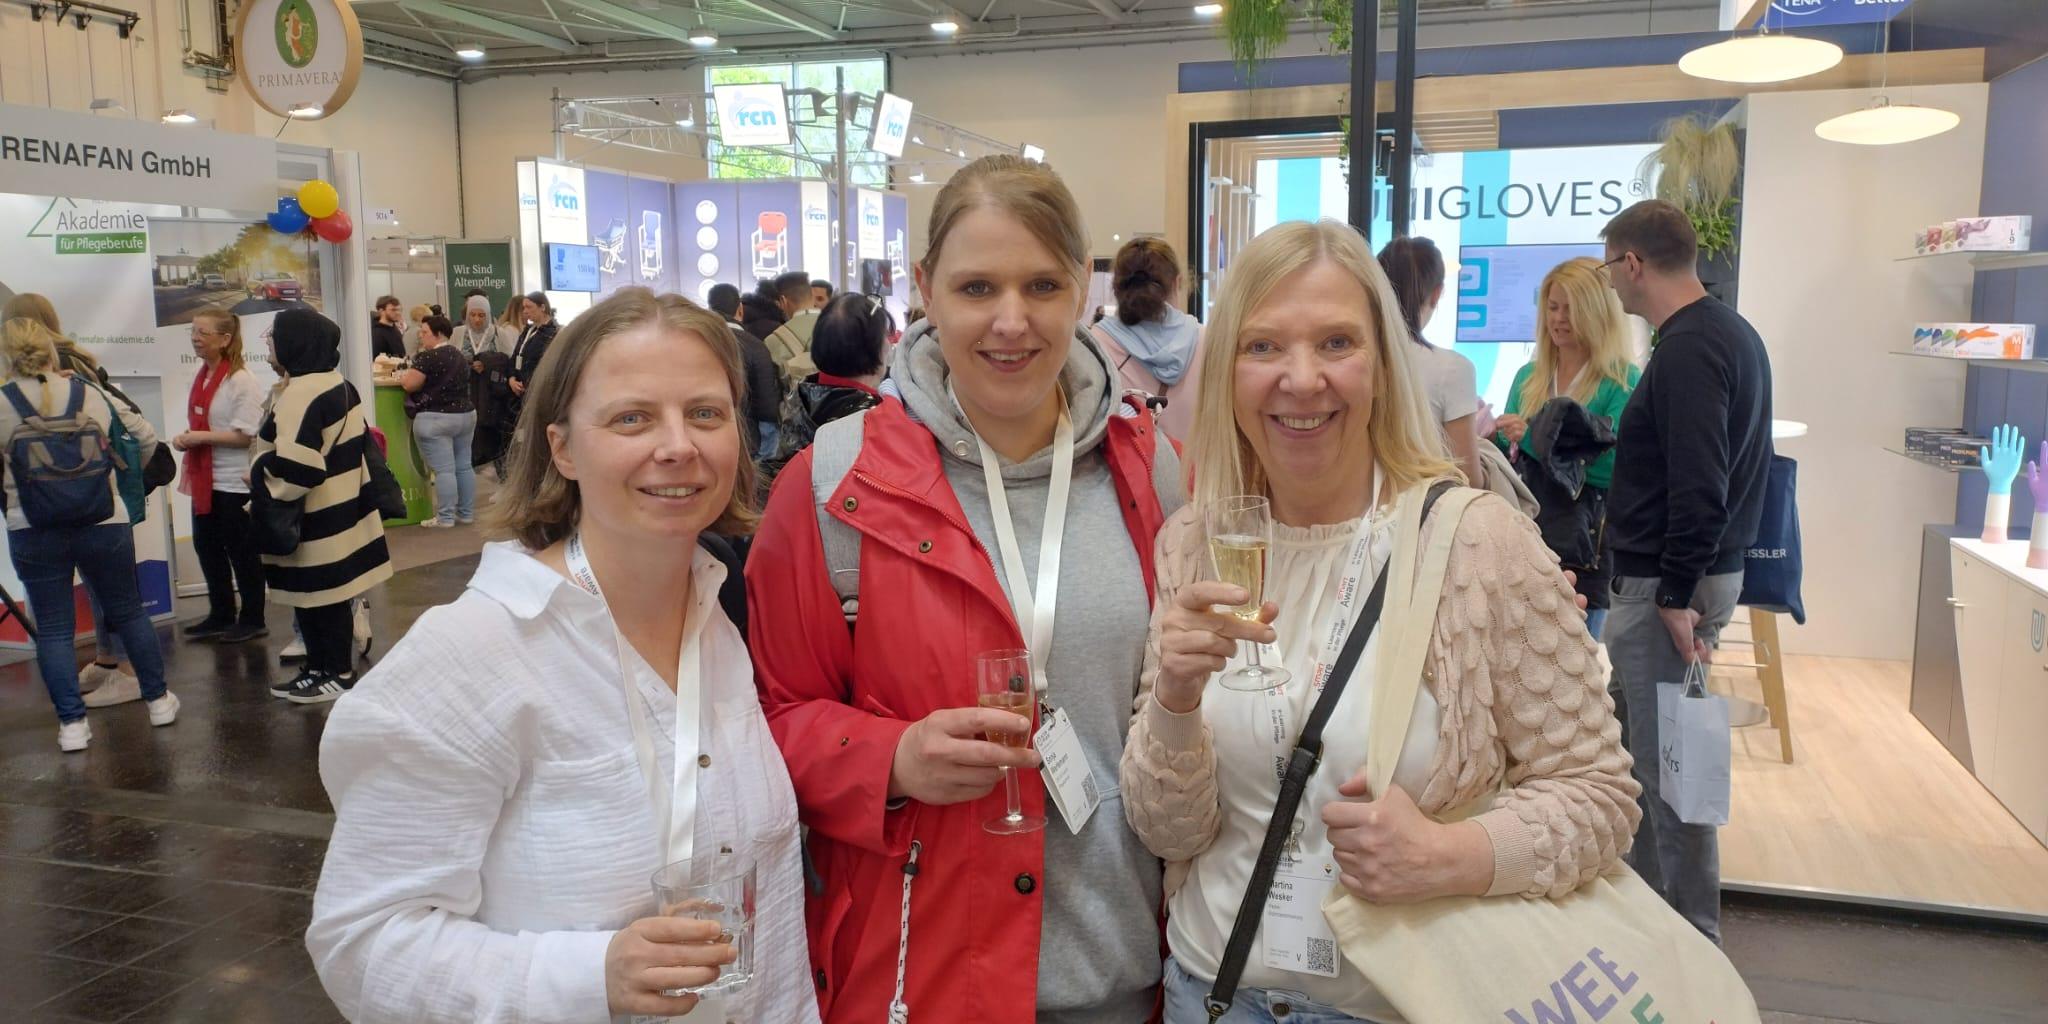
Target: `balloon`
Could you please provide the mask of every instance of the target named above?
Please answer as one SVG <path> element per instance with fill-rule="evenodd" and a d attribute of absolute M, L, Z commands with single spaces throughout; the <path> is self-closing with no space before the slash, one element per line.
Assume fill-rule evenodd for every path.
<path fill-rule="evenodd" d="M 316 180 L 303 183 L 298 192 L 298 203 L 305 213 L 316 220 L 334 214 L 339 207 L 339 196 L 334 187 L 325 181 Z"/>
<path fill-rule="evenodd" d="M 290 197 L 283 197 L 278 200 L 276 212 L 268 215 L 265 221 L 277 232 L 288 235 L 297 233 L 306 227 L 310 219 L 301 207 L 297 199 Z"/>
<path fill-rule="evenodd" d="M 337 210 L 332 215 L 312 220 L 312 231 L 327 242 L 338 243 L 346 241 L 352 234 L 353 229 L 352 220 L 346 212 Z"/>

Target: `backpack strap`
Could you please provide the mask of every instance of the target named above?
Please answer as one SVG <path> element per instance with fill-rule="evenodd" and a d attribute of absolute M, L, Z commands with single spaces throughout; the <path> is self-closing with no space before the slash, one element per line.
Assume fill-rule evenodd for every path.
<path fill-rule="evenodd" d="M 75 419 L 82 413 L 85 400 L 85 383 L 75 376 L 67 379 L 70 389 L 65 407 L 61 418 L 68 419 Z"/>
<path fill-rule="evenodd" d="M 858 615 L 859 571 L 861 537 L 853 527 L 831 515 L 828 507 L 832 496 L 850 471 L 862 447 L 867 409 L 819 427 L 811 444 L 811 486 L 825 564 L 834 590 L 839 598 L 845 619 L 851 625 Z"/>
<path fill-rule="evenodd" d="M 0 393 L 4 395 L 20 419 L 25 422 L 40 418 L 42 414 L 25 396 L 17 382 L 10 381 L 0 388 Z"/>

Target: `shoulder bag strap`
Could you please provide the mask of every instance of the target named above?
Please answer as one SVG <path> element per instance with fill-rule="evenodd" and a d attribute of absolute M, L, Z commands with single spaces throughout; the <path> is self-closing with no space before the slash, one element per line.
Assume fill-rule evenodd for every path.
<path fill-rule="evenodd" d="M 1307 783 L 1319 765 L 1322 750 L 1321 735 L 1381 615 L 1395 562 L 1393 558 L 1381 572 L 1344 643 L 1321 694 L 1311 712 L 1288 759 L 1275 808 L 1269 821 L 1255 866 L 1242 899 L 1214 983 L 1205 1003 L 1211 1024 L 1230 1010 L 1278 864 Z M 1424 518 L 1437 499 L 1454 485 L 1446 481 L 1431 488 L 1421 507 Z"/>

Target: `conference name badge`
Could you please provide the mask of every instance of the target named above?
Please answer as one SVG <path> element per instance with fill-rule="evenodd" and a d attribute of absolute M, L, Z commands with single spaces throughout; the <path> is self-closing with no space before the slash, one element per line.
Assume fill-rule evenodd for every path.
<path fill-rule="evenodd" d="M 1279 860 L 1262 919 L 1264 946 L 1263 963 L 1270 969 L 1334 978 L 1338 975 L 1336 937 L 1321 909 L 1338 876 L 1334 862 L 1329 857 L 1307 858 L 1298 853 L 1287 852 Z"/>
<path fill-rule="evenodd" d="M 1099 789 L 1073 726 L 1062 709 L 1050 709 L 1041 714 L 1042 723 L 1034 738 L 1034 745 L 1043 759 L 1041 772 L 1047 791 L 1071 833 L 1078 834 L 1100 803 Z"/>

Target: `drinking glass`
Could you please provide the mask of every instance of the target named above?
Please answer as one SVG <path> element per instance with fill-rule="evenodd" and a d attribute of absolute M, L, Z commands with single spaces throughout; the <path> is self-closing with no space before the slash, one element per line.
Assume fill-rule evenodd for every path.
<path fill-rule="evenodd" d="M 1029 728 L 1025 733 L 989 732 L 983 735 L 987 741 L 1014 748 L 1026 748 L 1037 725 L 1037 706 L 1029 652 L 1025 650 L 998 650 L 978 654 L 975 668 L 979 707 L 996 709 L 1023 716 Z M 1014 768 L 1006 767 L 1002 769 L 1007 799 L 1006 814 L 983 822 L 984 830 L 997 835 L 1023 834 L 1041 829 L 1047 824 L 1043 816 L 1027 816 L 1022 812 L 1018 778 Z"/>
<path fill-rule="evenodd" d="M 663 991 L 666 996 L 736 992 L 747 986 L 753 974 L 754 954 L 753 929 L 756 904 L 755 858 L 751 852 L 735 852 L 736 844 L 727 844 L 665 866 L 651 877 L 659 915 L 717 921 L 723 928 L 718 941 L 734 946 L 735 960 L 723 966 L 714 980 L 704 985 Z"/>
<path fill-rule="evenodd" d="M 1270 505 L 1265 497 L 1249 495 L 1222 498 L 1204 508 L 1204 526 L 1218 580 L 1244 588 L 1249 596 L 1246 603 L 1226 609 L 1242 621 L 1257 621 L 1264 602 L 1265 569 L 1272 536 Z M 1290 680 L 1291 674 L 1283 667 L 1262 665 L 1260 644 L 1248 641 L 1247 664 L 1224 674 L 1219 681 L 1227 689 L 1242 691 L 1264 691 Z"/>

